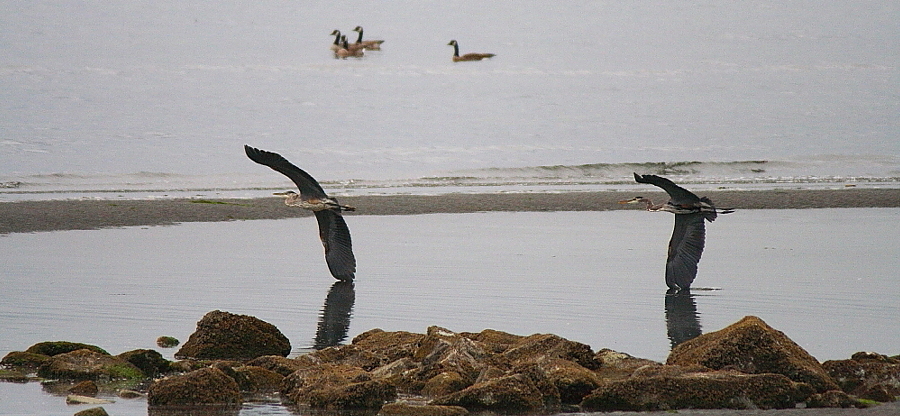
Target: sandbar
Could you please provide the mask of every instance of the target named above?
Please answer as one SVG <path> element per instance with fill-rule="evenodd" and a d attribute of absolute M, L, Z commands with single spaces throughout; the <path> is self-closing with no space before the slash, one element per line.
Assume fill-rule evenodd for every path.
<path fill-rule="evenodd" d="M 71 230 L 85 230 L 112 227 L 166 225 L 187 222 L 207 222 L 262 219 L 282 219 L 312 215 L 304 210 L 286 206 L 275 196 L 270 198 L 238 199 L 53 200 L 6 202 L 0 203 L 0 234 Z M 357 207 L 357 211 L 345 215 L 411 215 L 437 213 L 466 213 L 496 211 L 599 211 L 638 208 L 634 206 L 625 207 L 616 202 L 636 196 L 634 192 L 600 191 L 595 192 L 543 193 L 459 193 L 439 195 L 377 195 L 340 197 L 342 203 Z M 877 208 L 900 208 L 900 189 L 879 189 L 847 188 L 830 190 L 763 190 L 741 191 L 727 190 L 702 192 L 715 202 L 716 206 L 739 209 Z M 667 198 L 663 192 L 646 192 L 641 195 L 662 202 Z"/>

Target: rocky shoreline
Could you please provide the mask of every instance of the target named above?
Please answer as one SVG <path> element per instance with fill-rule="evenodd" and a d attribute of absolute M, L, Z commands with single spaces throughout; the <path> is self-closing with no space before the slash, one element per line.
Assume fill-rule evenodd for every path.
<path fill-rule="evenodd" d="M 111 227 L 162 225 L 186 222 L 208 222 L 259 219 L 280 219 L 312 215 L 307 211 L 285 206 L 277 197 L 249 199 L 164 199 L 142 200 L 62 200 L 7 202 L 0 203 L 0 234 L 66 230 L 83 230 Z M 340 197 L 341 202 L 357 207 L 357 211 L 346 215 L 409 215 L 439 213 L 466 213 L 490 211 L 596 211 L 625 209 L 616 202 L 634 197 L 634 192 L 605 191 L 600 192 L 542 193 L 508 193 L 421 195 L 382 195 Z M 719 206 L 740 209 L 775 209 L 900 207 L 900 189 L 865 189 L 851 188 L 831 190 L 780 190 L 736 191 L 722 190 L 702 192 Z M 663 192 L 640 192 L 644 196 L 662 200 L 667 198 Z"/>
<path fill-rule="evenodd" d="M 0 379 L 7 381 L 41 380 L 68 394 L 68 400 L 89 400 L 100 391 L 116 388 L 120 397 L 146 397 L 150 414 L 164 414 L 171 409 L 201 408 L 239 409 L 245 398 L 258 394 L 278 395 L 285 406 L 338 412 L 355 411 L 373 415 L 464 415 L 477 412 L 551 414 L 566 412 L 649 411 L 691 409 L 879 408 L 881 402 L 894 402 L 900 393 L 900 357 L 860 351 L 848 359 L 819 362 L 784 334 L 756 317 L 749 316 L 719 331 L 704 334 L 675 346 L 664 364 L 605 349 L 594 351 L 590 346 L 550 334 L 516 335 L 489 329 L 474 334 L 432 326 L 424 334 L 373 329 L 356 336 L 350 344 L 329 347 L 289 359 L 290 343 L 277 328 L 254 317 L 213 310 L 199 321 L 196 330 L 174 355 L 179 361 L 170 361 L 154 350 L 134 350 L 114 356 L 97 346 L 68 342 L 45 342 L 6 355 L 1 362 Z"/>

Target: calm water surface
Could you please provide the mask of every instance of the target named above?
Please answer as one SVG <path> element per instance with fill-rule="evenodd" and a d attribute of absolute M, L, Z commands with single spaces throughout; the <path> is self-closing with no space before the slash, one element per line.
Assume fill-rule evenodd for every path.
<path fill-rule="evenodd" d="M 346 339 L 372 328 L 423 332 L 432 324 L 458 331 L 479 331 L 488 327 L 517 334 L 552 333 L 599 348 L 609 348 L 664 362 L 674 338 L 720 329 L 747 315 L 756 315 L 786 334 L 820 360 L 845 358 L 862 349 L 896 355 L 900 332 L 897 327 L 900 261 L 897 257 L 900 209 L 808 209 L 804 210 L 745 210 L 720 218 L 708 227 L 708 243 L 691 298 L 665 297 L 664 270 L 665 251 L 673 220 L 671 215 L 630 210 L 598 212 L 444 214 L 407 216 L 348 216 L 359 264 L 358 278 L 353 289 L 334 284 L 323 261 L 313 218 L 268 220 L 9 235 L 0 237 L 5 276 L 0 294 L 0 355 L 51 339 L 97 344 L 115 354 L 137 348 L 153 348 L 156 337 L 167 334 L 185 341 L 203 314 L 215 309 L 256 316 L 277 326 L 291 341 L 297 355 L 323 339 Z M 45 414 L 70 414 L 60 398 L 39 394 L 40 386 L 0 383 L 0 414 L 19 414 L 39 403 Z M 119 414 L 144 414 L 146 408 L 123 400 L 106 408 Z M 39 397 L 24 404 L 11 399 L 26 390 Z M 260 404 L 266 413 L 277 406 Z M 161 350 L 171 360 L 174 350 Z"/>

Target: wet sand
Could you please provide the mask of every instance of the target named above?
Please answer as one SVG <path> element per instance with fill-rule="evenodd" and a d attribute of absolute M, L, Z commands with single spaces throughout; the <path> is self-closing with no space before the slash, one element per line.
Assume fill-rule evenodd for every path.
<path fill-rule="evenodd" d="M 64 230 L 83 230 L 110 227 L 163 225 L 187 222 L 208 222 L 255 219 L 275 219 L 299 217 L 310 215 L 307 211 L 286 206 L 276 197 L 249 199 L 165 199 L 143 200 L 61 200 L 10 202 L 0 203 L 0 234 Z M 341 202 L 357 207 L 357 211 L 346 215 L 408 215 L 438 213 L 466 213 L 486 211 L 597 211 L 638 208 L 619 205 L 617 201 L 635 196 L 633 192 L 611 192 L 469 194 L 362 196 L 340 198 Z M 717 206 L 742 209 L 866 208 L 879 207 L 900 207 L 900 189 L 866 189 L 848 188 L 835 190 L 708 191 L 702 194 L 711 198 Z M 660 202 L 666 200 L 666 194 L 659 192 L 648 192 L 641 194 Z"/>

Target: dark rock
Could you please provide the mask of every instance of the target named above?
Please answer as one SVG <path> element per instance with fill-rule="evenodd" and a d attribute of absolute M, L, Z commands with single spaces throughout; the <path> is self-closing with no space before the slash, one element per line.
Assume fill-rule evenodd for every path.
<path fill-rule="evenodd" d="M 0 368 L 0 381 L 19 382 L 25 382 L 29 381 L 28 374 L 20 370 L 13 369 L 13 370 L 2 368 Z"/>
<path fill-rule="evenodd" d="M 473 385 L 461 391 L 434 399 L 430 404 L 446 406 L 460 406 L 470 410 L 485 410 L 509 412 L 521 412 L 536 411 L 544 409 L 543 395 L 528 376 L 521 374 L 513 374 Z"/>
<path fill-rule="evenodd" d="M 91 408 L 80 411 L 75 413 L 74 416 L 108 416 L 108 414 L 103 407 L 94 407 L 96 408 Z"/>
<path fill-rule="evenodd" d="M 104 399 L 95 398 L 93 397 L 71 394 L 66 396 L 66 404 L 72 405 L 89 404 L 108 404 L 113 403 L 113 401 Z"/>
<path fill-rule="evenodd" d="M 893 357 L 874 352 L 855 352 L 851 357 L 852 360 L 863 362 L 880 362 L 892 364 L 900 364 L 900 359 Z"/>
<path fill-rule="evenodd" d="M 457 372 L 453 371 L 448 371 L 437 375 L 426 381 L 421 390 L 421 394 L 428 397 L 436 397 L 441 396 L 462 390 L 472 384 L 469 380 L 465 378 Z"/>
<path fill-rule="evenodd" d="M 102 377 L 107 377 L 113 379 L 137 379 L 146 377 L 140 370 L 132 364 L 120 358 L 85 349 L 53 355 L 49 360 L 39 367 L 37 372 L 38 376 L 45 378 L 73 380 L 96 380 Z"/>
<path fill-rule="evenodd" d="M 287 356 L 291 350 L 290 342 L 275 326 L 251 316 L 233 314 L 217 310 L 207 313 L 197 324 L 197 329 L 175 355 L 176 358 L 215 359 L 251 359 L 267 355 L 274 355 Z"/>
<path fill-rule="evenodd" d="M 90 350 L 105 355 L 110 355 L 108 352 L 101 348 L 90 344 L 76 343 L 64 341 L 57 341 L 55 342 L 43 342 L 35 344 L 28 348 L 25 352 L 50 356 L 54 356 L 60 354 L 67 353 L 78 350 L 85 349 Z"/>
<path fill-rule="evenodd" d="M 94 397 L 98 394 L 99 390 L 97 384 L 92 380 L 86 380 L 76 384 L 68 389 L 69 393 L 82 396 Z"/>
<path fill-rule="evenodd" d="M 498 378 L 508 374 L 507 372 L 494 365 L 488 365 L 482 369 L 475 381 L 475 383 L 481 383 L 493 378 Z"/>
<path fill-rule="evenodd" d="M 591 370 L 598 369 L 600 365 L 594 358 L 595 354 L 588 345 L 570 340 L 551 334 L 536 334 L 523 338 L 502 353 L 504 357 L 514 363 L 537 362 L 547 358 L 558 358 L 575 362 L 584 367 Z"/>
<path fill-rule="evenodd" d="M 38 368 L 50 358 L 50 356 L 43 354 L 32 353 L 20 351 L 14 351 L 7 354 L 0 362 L 1 365 L 13 368 L 29 369 L 33 370 Z"/>
<path fill-rule="evenodd" d="M 235 374 L 234 379 L 238 384 L 242 392 L 256 393 L 275 392 L 279 391 L 282 382 L 285 377 L 280 374 L 262 367 L 254 366 L 242 366 L 234 369 Z"/>
<path fill-rule="evenodd" d="M 170 377 L 159 380 L 150 385 L 148 392 L 148 406 L 194 406 L 205 405 L 236 406 L 242 404 L 242 397 L 237 383 L 220 370 L 208 367 L 185 374 Z"/>
<path fill-rule="evenodd" d="M 627 378 L 634 372 L 639 369 L 647 366 L 654 367 L 661 367 L 662 364 L 651 360 L 634 357 L 628 354 L 608 349 L 601 349 L 595 354 L 594 359 L 600 366 L 596 371 L 600 378 L 614 380 Z"/>
<path fill-rule="evenodd" d="M 566 404 L 577 404 L 581 402 L 583 398 L 601 385 L 603 381 L 597 374 L 572 361 L 555 358 L 543 361 L 538 363 L 538 367 L 546 376 L 549 382 L 555 386 L 558 392 L 561 403 Z"/>
<path fill-rule="evenodd" d="M 157 338 L 156 343 L 160 348 L 172 348 L 180 344 L 179 340 L 173 337 L 169 336 L 161 336 Z"/>
<path fill-rule="evenodd" d="M 379 409 L 387 402 L 397 399 L 396 388 L 387 381 L 378 379 L 343 385 L 325 387 L 311 391 L 307 398 L 309 405 L 314 408 L 329 409 Z"/>
<path fill-rule="evenodd" d="M 860 407 L 864 407 L 859 400 L 853 398 L 844 392 L 839 390 L 833 390 L 822 393 L 817 393 L 810 396 L 806 401 L 806 408 L 839 408 Z"/>
<path fill-rule="evenodd" d="M 352 344 L 350 345 L 336 346 L 324 348 L 311 353 L 298 359 L 298 361 L 308 360 L 312 363 L 317 364 L 327 363 L 334 364 L 342 364 L 359 367 L 368 371 L 381 366 L 388 362 L 388 358 L 384 355 L 361 348 L 356 345 Z"/>
<path fill-rule="evenodd" d="M 557 410 L 561 404 L 561 397 L 560 392 L 549 375 L 545 368 L 543 368 L 537 363 L 526 363 L 518 366 L 509 371 L 509 375 L 522 375 L 528 377 L 539 393 L 542 404 L 543 411 Z"/>
<path fill-rule="evenodd" d="M 421 365 L 410 358 L 402 358 L 393 362 L 372 370 L 370 373 L 373 378 L 378 378 L 387 380 L 397 387 L 399 392 L 410 394 L 420 394 L 426 382 L 416 376 L 421 372 Z"/>
<path fill-rule="evenodd" d="M 171 362 L 163 358 L 159 352 L 147 349 L 139 349 L 122 353 L 116 356 L 131 363 L 141 370 L 147 377 L 153 377 L 171 371 Z"/>
<path fill-rule="evenodd" d="M 668 365 L 645 365 L 635 370 L 630 377 L 635 378 L 662 377 L 674 377 L 686 374 L 710 372 L 714 371 L 714 370 L 698 365 L 690 366 Z"/>
<path fill-rule="evenodd" d="M 282 398 L 292 403 L 301 404 L 307 403 L 306 399 L 310 392 L 318 388 L 334 385 L 343 385 L 355 382 L 368 381 L 372 379 L 369 373 L 358 367 L 334 364 L 322 364 L 303 368 L 292 373 L 283 380 L 280 393 Z"/>
<path fill-rule="evenodd" d="M 797 402 L 805 400 L 812 393 L 812 389 L 805 383 L 797 383 L 780 374 L 764 374 L 752 375 L 731 371 L 718 371 L 717 372 L 689 373 L 676 376 L 634 377 L 625 380 L 613 381 L 606 383 L 586 397 L 581 404 L 582 409 L 589 411 L 650 411 L 684 409 L 703 409 L 794 408 Z"/>
<path fill-rule="evenodd" d="M 418 380 L 427 381 L 441 373 L 454 372 L 460 375 L 468 384 L 472 384 L 486 364 L 487 360 L 492 354 L 481 347 L 480 343 L 443 328 L 437 327 L 430 327 L 420 346 L 413 355 L 413 359 L 420 363 L 420 370 L 415 376 Z"/>
<path fill-rule="evenodd" d="M 171 372 L 176 372 L 185 373 L 203 368 L 209 367 L 210 362 L 205 360 L 178 360 L 180 361 L 170 362 L 169 367 Z"/>
<path fill-rule="evenodd" d="M 463 332 L 459 334 L 479 343 L 483 348 L 491 353 L 498 354 L 502 353 L 521 341 L 525 337 L 491 329 L 486 329 L 478 333 L 473 333 Z"/>
<path fill-rule="evenodd" d="M 392 384 L 383 379 L 374 380 L 368 372 L 358 367 L 339 364 L 323 364 L 299 369 L 284 379 L 281 389 L 282 399 L 297 404 L 305 404 L 315 408 L 341 409 L 380 408 L 385 402 L 395 400 L 397 396 L 396 389 Z"/>
<path fill-rule="evenodd" d="M 221 371 L 233 379 L 237 382 L 237 374 L 233 367 L 235 367 L 243 365 L 239 362 L 222 360 L 224 361 L 216 361 L 211 363 L 209 367 L 217 369 Z"/>
<path fill-rule="evenodd" d="M 470 414 L 464 407 L 455 406 L 417 405 L 409 404 L 405 402 L 396 402 L 383 405 L 377 416 L 464 416 Z"/>
<path fill-rule="evenodd" d="M 256 358 L 247 362 L 245 365 L 261 367 L 277 373 L 283 376 L 287 376 L 301 368 L 310 366 L 310 364 L 294 359 L 290 359 L 282 356 L 274 355 L 269 355 Z"/>
<path fill-rule="evenodd" d="M 128 399 L 132 399 L 144 397 L 146 395 L 134 390 L 125 389 L 121 389 L 117 391 L 117 396 L 121 398 Z"/>
<path fill-rule="evenodd" d="M 837 383 L 844 392 L 862 398 L 879 401 L 894 401 L 896 396 L 900 395 L 900 360 L 876 353 L 859 352 L 854 354 L 850 360 L 834 360 L 826 361 L 823 366 L 827 372 Z"/>
<path fill-rule="evenodd" d="M 869 400 L 881 402 L 893 402 L 897 400 L 894 394 L 890 393 L 888 387 L 884 384 L 877 384 L 869 387 L 864 391 L 858 395 L 859 398 Z"/>
<path fill-rule="evenodd" d="M 818 361 L 783 333 L 772 328 L 757 317 L 749 316 L 721 330 L 704 334 L 673 347 L 666 364 L 687 366 L 699 365 L 714 369 L 733 369 L 750 374 L 774 373 L 784 375 L 794 381 L 808 383 L 819 392 L 837 389 L 837 385 Z"/>
<path fill-rule="evenodd" d="M 385 361 L 382 365 L 388 363 L 404 358 L 412 357 L 414 353 L 419 347 L 420 343 L 425 336 L 421 334 L 417 334 L 403 331 L 391 332 L 386 332 L 380 329 L 374 329 L 358 335 L 352 340 L 352 344 L 358 348 L 385 357 Z"/>

